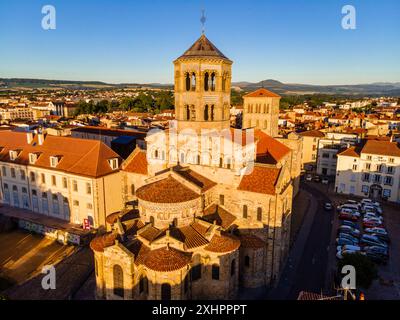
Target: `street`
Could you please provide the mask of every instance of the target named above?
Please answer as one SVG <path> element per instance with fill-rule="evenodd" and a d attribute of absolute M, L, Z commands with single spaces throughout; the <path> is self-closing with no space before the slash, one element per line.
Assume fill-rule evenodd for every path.
<path fill-rule="evenodd" d="M 301 188 L 311 195 L 311 202 L 296 240 L 290 251 L 288 259 L 277 287 L 269 291 L 266 299 L 277 299 L 281 300 L 288 299 L 296 299 L 300 291 L 309 291 L 318 293 L 322 292 L 326 292 L 328 285 L 327 280 L 328 258 L 332 227 L 333 211 L 329 212 L 324 210 L 323 204 L 330 201 L 325 190 L 327 187 L 321 184 L 315 185 L 314 184 L 302 183 Z"/>

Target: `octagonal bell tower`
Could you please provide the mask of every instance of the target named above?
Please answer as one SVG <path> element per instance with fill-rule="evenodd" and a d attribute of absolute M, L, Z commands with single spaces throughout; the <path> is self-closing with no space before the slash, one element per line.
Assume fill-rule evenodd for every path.
<path fill-rule="evenodd" d="M 189 128 L 199 131 L 203 128 L 221 130 L 230 128 L 230 117 L 229 113 L 230 105 L 231 75 L 231 68 L 232 62 L 210 42 L 203 33 L 200 38 L 182 55 L 174 61 L 175 111 L 178 122 L 178 130 Z"/>

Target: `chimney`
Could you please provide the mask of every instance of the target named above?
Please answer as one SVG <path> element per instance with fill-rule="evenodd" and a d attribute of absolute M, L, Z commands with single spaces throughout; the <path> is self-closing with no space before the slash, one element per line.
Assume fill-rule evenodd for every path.
<path fill-rule="evenodd" d="M 45 138 L 44 133 L 38 133 L 38 144 L 41 145 L 43 144 Z"/>
<path fill-rule="evenodd" d="M 27 132 L 27 143 L 30 144 L 32 143 L 33 139 L 33 132 Z"/>

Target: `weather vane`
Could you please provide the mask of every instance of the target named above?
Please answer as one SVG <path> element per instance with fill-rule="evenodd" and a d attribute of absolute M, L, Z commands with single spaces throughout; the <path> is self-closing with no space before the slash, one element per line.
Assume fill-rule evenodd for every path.
<path fill-rule="evenodd" d="M 205 25 L 206 19 L 204 12 L 205 14 L 205 10 L 203 8 L 202 11 L 202 15 L 200 21 L 202 25 L 202 34 L 204 34 L 205 29 Z"/>

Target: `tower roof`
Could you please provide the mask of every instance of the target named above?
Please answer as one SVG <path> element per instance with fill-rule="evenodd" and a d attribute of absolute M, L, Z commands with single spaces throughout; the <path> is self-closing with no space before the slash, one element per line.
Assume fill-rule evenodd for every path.
<path fill-rule="evenodd" d="M 187 50 L 178 58 L 191 57 L 215 57 L 230 61 L 204 34 L 202 34 L 200 38 Z"/>
<path fill-rule="evenodd" d="M 280 97 L 279 95 L 264 88 L 260 88 L 255 91 L 249 93 L 244 96 L 245 97 Z"/>

